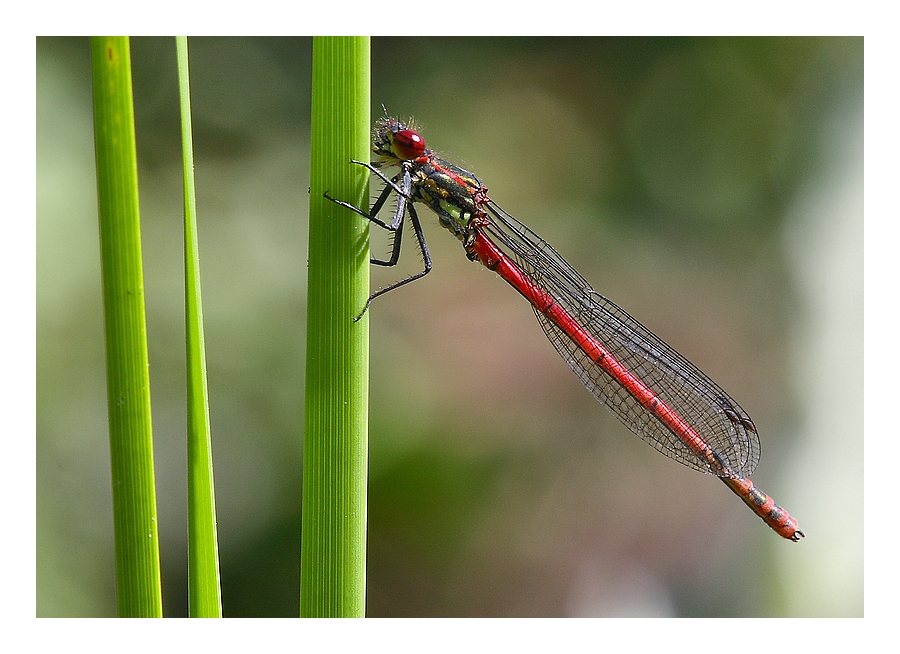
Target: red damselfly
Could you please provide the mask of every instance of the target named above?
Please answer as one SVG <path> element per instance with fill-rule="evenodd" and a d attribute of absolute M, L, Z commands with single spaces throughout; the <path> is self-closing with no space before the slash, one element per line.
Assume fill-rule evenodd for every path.
<path fill-rule="evenodd" d="M 717 476 L 778 534 L 795 542 L 804 536 L 796 521 L 748 479 L 760 460 L 760 445 L 756 427 L 750 417 L 729 395 L 690 362 L 611 301 L 599 294 L 546 242 L 499 207 L 487 196 L 487 188 L 471 173 L 438 157 L 412 128 L 386 116 L 376 126 L 373 141 L 374 163 L 352 161 L 367 168 L 387 184 L 368 212 L 325 195 L 395 235 L 389 260 L 371 260 L 376 265 L 393 266 L 399 261 L 403 221 L 408 214 L 424 260 L 424 270 L 371 294 L 360 316 L 364 314 L 373 298 L 427 275 L 433 265 L 414 203 L 424 203 L 438 215 L 439 222 L 461 241 L 468 257 L 494 271 L 529 301 L 547 337 L 590 392 L 636 434 L 664 454 L 695 470 Z M 397 195 L 396 209 L 390 224 L 377 217 L 391 193 Z M 381 169 L 395 165 L 401 170 L 390 178 Z"/>

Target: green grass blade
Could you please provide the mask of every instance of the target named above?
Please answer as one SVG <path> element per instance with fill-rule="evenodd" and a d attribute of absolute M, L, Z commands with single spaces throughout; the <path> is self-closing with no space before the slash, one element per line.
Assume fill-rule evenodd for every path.
<path fill-rule="evenodd" d="M 368 221 L 323 198 L 324 192 L 364 207 L 368 201 L 368 174 L 362 167 L 351 165 L 349 159 L 369 160 L 370 101 L 370 46 L 368 37 L 320 37 L 313 41 L 313 63 L 306 388 L 303 483 L 300 614 L 304 617 L 365 617 L 366 500 L 368 396 L 368 317 L 352 322 L 365 305 L 369 286 Z"/>
<path fill-rule="evenodd" d="M 95 139 L 106 350 L 109 423 L 115 537 L 118 613 L 120 617 L 162 617 L 162 607 L 152 440 L 148 359 L 144 297 L 129 41 L 126 37 L 91 37 L 95 130 Z"/>
<path fill-rule="evenodd" d="M 220 578 L 216 527 L 215 500 L 209 419 L 206 365 L 202 313 L 193 157 L 187 37 L 176 37 L 181 111 L 184 187 L 185 247 L 185 322 L 186 328 L 188 460 L 188 538 L 189 547 L 188 572 L 189 616 L 194 617 L 222 617 Z"/>

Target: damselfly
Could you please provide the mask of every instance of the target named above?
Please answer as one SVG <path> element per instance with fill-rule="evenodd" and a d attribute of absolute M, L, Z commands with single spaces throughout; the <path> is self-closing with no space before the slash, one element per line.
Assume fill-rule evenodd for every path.
<path fill-rule="evenodd" d="M 529 301 L 546 335 L 588 390 L 638 436 L 666 455 L 700 472 L 716 475 L 778 534 L 795 542 L 804 536 L 796 521 L 748 479 L 760 460 L 760 444 L 755 424 L 738 403 L 696 367 L 610 300 L 597 293 L 550 245 L 495 204 L 487 195 L 487 189 L 475 175 L 436 156 L 416 131 L 388 116 L 378 122 L 373 139 L 374 163 L 352 162 L 368 169 L 387 184 L 368 212 L 326 196 L 396 235 L 389 260 L 371 260 L 374 264 L 393 267 L 399 260 L 403 222 L 408 215 L 421 250 L 425 269 L 370 295 L 360 317 L 374 298 L 426 275 L 433 266 L 415 205 L 422 202 L 437 214 L 441 224 L 460 239 L 468 257 L 494 271 Z M 391 193 L 397 196 L 396 210 L 390 223 L 377 218 Z M 381 169 L 397 165 L 400 171 L 390 178 Z"/>

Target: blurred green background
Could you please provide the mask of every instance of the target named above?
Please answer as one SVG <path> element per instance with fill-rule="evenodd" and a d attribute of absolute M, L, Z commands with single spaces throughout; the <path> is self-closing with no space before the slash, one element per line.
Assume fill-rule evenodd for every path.
<path fill-rule="evenodd" d="M 492 273 L 467 260 L 459 243 L 422 213 L 436 268 L 426 279 L 377 299 L 370 313 L 372 342 L 367 615 L 382 616 L 863 616 L 862 442 L 863 39 L 857 38 L 378 38 L 372 40 L 373 112 L 415 118 L 430 148 L 481 176 L 495 201 L 554 245 L 585 278 L 707 372 L 752 415 L 762 439 L 762 461 L 753 479 L 797 518 L 808 537 L 798 545 L 781 540 L 716 480 L 688 470 L 647 447 L 597 403 L 548 344 L 527 303 Z M 311 38 L 198 38 L 190 40 L 200 241 L 225 616 L 296 616 L 298 611 Z M 37 55 L 37 616 L 113 616 L 115 593 L 88 40 L 82 38 L 38 38 Z M 134 38 L 132 44 L 165 612 L 186 615 L 186 500 L 180 146 L 173 38 Z M 413 246 L 399 270 L 373 269 L 373 287 L 383 286 L 418 268 Z M 373 233 L 373 252 L 384 255 L 388 240 Z"/>

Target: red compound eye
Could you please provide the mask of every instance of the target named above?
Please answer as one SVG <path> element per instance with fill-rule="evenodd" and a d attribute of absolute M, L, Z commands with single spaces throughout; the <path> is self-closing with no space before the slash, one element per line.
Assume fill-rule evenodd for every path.
<path fill-rule="evenodd" d="M 424 140 L 416 131 L 405 129 L 397 132 L 393 135 L 392 148 L 397 157 L 403 160 L 411 160 L 415 159 L 423 154 L 425 150 L 425 144 Z"/>

